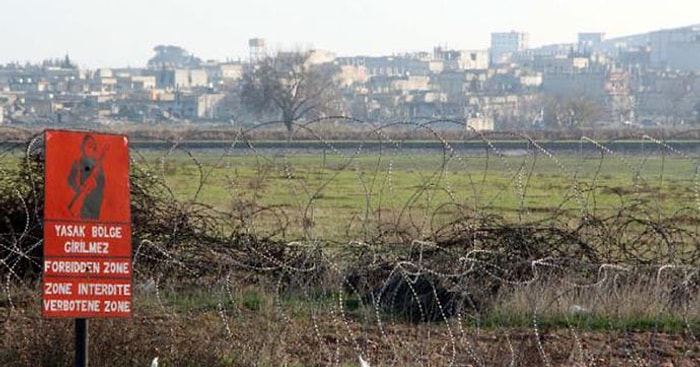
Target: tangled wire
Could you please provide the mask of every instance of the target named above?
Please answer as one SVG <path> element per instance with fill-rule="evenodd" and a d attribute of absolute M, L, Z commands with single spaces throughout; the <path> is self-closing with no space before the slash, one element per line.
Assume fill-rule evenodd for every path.
<path fill-rule="evenodd" d="M 293 220 L 300 210 L 292 206 L 274 205 L 253 199 L 236 198 L 227 210 L 199 201 L 179 197 L 165 178 L 166 163 L 153 167 L 132 158 L 130 178 L 134 268 L 142 290 L 148 287 L 146 280 L 155 281 L 156 286 L 186 284 L 201 287 L 224 284 L 230 299 L 235 298 L 229 288 L 233 282 L 238 288 L 256 287 L 274 293 L 279 314 L 285 315 L 283 303 L 296 297 L 329 307 L 334 323 L 363 322 L 377 324 L 385 340 L 391 339 L 384 329 L 386 322 L 417 324 L 468 320 L 477 324 L 488 322 L 488 315 L 496 315 L 517 296 L 527 300 L 537 334 L 540 310 L 573 307 L 576 313 L 590 313 L 590 307 L 572 303 L 592 295 L 620 302 L 626 290 L 653 286 L 655 296 L 664 302 L 663 311 L 677 311 L 687 316 L 697 304 L 700 285 L 700 213 L 691 201 L 671 213 L 659 213 L 658 204 L 636 195 L 645 188 L 636 175 L 627 192 L 573 179 L 571 194 L 561 201 L 581 203 L 576 216 L 561 206 L 541 215 L 533 215 L 524 203 L 529 183 L 536 175 L 535 169 L 506 165 L 509 180 L 521 200 L 514 209 L 518 218 L 506 215 L 493 205 L 478 206 L 461 202 L 437 203 L 419 219 L 406 215 L 385 216 L 382 206 L 366 217 L 361 237 L 319 238 L 314 232 L 313 201 L 330 191 L 322 186 L 302 208 L 303 218 Z M 0 274 L 9 292 L 12 284 L 32 289 L 41 278 L 42 265 L 44 158 L 40 137 L 24 144 L 17 168 L 0 167 Z M 365 173 L 350 163 L 368 144 L 364 141 L 350 153 L 343 153 L 309 124 L 298 128 L 323 148 L 323 161 L 327 150 L 346 159 L 333 170 L 354 172 L 362 186 Z M 620 196 L 619 207 L 598 211 L 590 198 L 597 189 Z M 259 150 L 251 136 L 237 133 L 236 138 L 251 153 L 266 159 L 281 153 Z M 505 156 L 488 134 L 477 134 L 468 139 L 481 139 L 481 148 L 500 160 Z M 430 129 L 447 161 L 456 157 L 457 146 Z M 562 173 L 570 173 L 551 152 L 526 138 L 530 151 L 555 161 Z M 370 131 L 392 149 L 401 151 L 400 143 L 381 127 Z M 296 191 L 295 169 L 283 155 L 283 176 Z M 208 183 L 204 165 L 192 158 L 198 173 L 199 190 Z M 258 180 L 245 186 L 255 191 L 269 173 L 260 170 Z M 602 143 L 591 143 L 605 158 L 614 153 Z M 417 189 L 411 200 L 428 192 L 430 181 Z M 657 146 L 683 157 L 687 155 L 659 142 Z M 470 361 L 482 361 L 476 350 L 469 350 Z M 530 294 L 551 292 L 551 296 L 537 300 Z M 17 159 L 8 153 L 20 151 L 15 147 L 5 152 L 3 159 Z M 225 320 L 225 302 L 218 302 L 217 308 Z M 540 345 L 537 352 L 547 361 L 547 354 Z M 358 349 L 367 348 L 366 341 L 355 342 Z M 368 202 L 371 193 L 363 186 Z M 304 231 L 289 231 L 296 225 Z M 179 144 L 172 141 L 171 151 Z M 695 185 L 686 189 L 697 192 Z M 359 312 L 370 309 L 370 315 Z"/>

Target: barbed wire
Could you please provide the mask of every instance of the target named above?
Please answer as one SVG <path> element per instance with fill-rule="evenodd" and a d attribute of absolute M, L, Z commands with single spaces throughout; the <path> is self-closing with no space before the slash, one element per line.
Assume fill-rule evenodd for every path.
<path fill-rule="evenodd" d="M 670 361 L 678 365 L 700 363 L 697 336 L 700 331 L 700 242 L 698 236 L 700 210 L 696 152 L 641 132 L 638 142 L 622 145 L 581 136 L 577 148 L 556 150 L 522 132 L 483 132 L 464 129 L 458 120 L 398 121 L 379 125 L 339 116 L 295 124 L 291 133 L 278 121 L 225 133 L 232 139 L 193 147 L 187 133 L 173 134 L 164 142 L 141 140 L 131 148 L 131 198 L 135 308 L 133 320 L 95 322 L 92 345 L 99 365 L 144 365 L 157 355 L 165 364 L 234 365 L 352 365 L 359 354 L 373 365 L 475 366 L 530 365 L 565 366 L 652 365 Z M 0 363 L 14 367 L 53 360 L 56 366 L 70 363 L 70 339 L 63 320 L 42 320 L 38 308 L 41 291 L 44 164 L 42 135 L 35 131 L 15 129 L 2 145 L 0 172 L 0 327 L 4 332 Z M 150 136 L 152 132 L 128 132 L 133 136 Z"/>

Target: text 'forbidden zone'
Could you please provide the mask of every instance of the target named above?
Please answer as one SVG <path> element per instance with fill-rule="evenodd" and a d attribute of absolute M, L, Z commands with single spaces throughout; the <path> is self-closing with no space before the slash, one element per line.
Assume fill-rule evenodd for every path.
<path fill-rule="evenodd" d="M 131 234 L 128 180 L 128 148 L 125 136 L 59 131 L 48 131 L 46 135 L 46 206 L 44 226 L 44 274 L 42 308 L 45 317 L 131 317 L 133 293 L 132 279 Z"/>

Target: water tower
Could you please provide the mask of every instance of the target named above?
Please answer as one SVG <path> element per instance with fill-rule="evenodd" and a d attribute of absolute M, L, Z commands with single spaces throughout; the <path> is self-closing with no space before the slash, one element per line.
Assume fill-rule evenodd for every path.
<path fill-rule="evenodd" d="M 250 55 L 249 56 L 251 63 L 256 63 L 266 57 L 266 53 L 265 40 L 261 38 L 253 38 L 248 41 Z"/>

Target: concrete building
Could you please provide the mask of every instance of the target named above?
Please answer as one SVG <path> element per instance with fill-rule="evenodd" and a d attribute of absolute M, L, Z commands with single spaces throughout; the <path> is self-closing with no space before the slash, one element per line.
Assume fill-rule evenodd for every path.
<path fill-rule="evenodd" d="M 113 73 L 112 69 L 108 68 L 100 68 L 95 72 L 94 77 L 99 79 L 100 78 L 110 78 L 114 77 L 114 73 Z"/>
<path fill-rule="evenodd" d="M 376 76 L 393 77 L 400 77 L 408 74 L 408 67 L 404 59 L 398 57 L 388 56 L 382 57 L 370 57 L 364 58 L 363 63 L 365 66 L 370 77 Z"/>
<path fill-rule="evenodd" d="M 240 80 L 243 76 L 244 71 L 243 64 L 239 63 L 225 63 L 225 64 L 219 64 L 220 79 L 226 82 Z"/>
<path fill-rule="evenodd" d="M 693 113 L 700 98 L 700 78 L 693 73 L 682 73 L 662 71 L 646 73 L 637 94 L 638 101 L 637 106 L 637 120 L 649 119 L 666 124 L 673 124 L 694 119 Z"/>
<path fill-rule="evenodd" d="M 32 95 L 30 96 L 25 96 L 22 100 L 26 113 L 31 115 L 43 117 L 47 117 L 52 116 L 56 111 L 57 104 L 54 101 L 47 97 L 36 95 Z"/>
<path fill-rule="evenodd" d="M 307 63 L 310 65 L 318 65 L 330 63 L 335 62 L 336 56 L 334 52 L 323 50 L 308 50 L 308 56 Z"/>
<path fill-rule="evenodd" d="M 578 39 L 577 52 L 584 54 L 588 54 L 600 51 L 603 42 L 605 37 L 605 33 L 595 32 L 586 32 L 578 34 Z"/>
<path fill-rule="evenodd" d="M 589 98 L 601 102 L 605 102 L 605 89 L 607 78 L 607 73 L 602 71 L 600 72 L 572 73 L 560 72 L 556 72 L 545 73 L 543 77 L 543 92 L 545 96 L 577 96 Z"/>
<path fill-rule="evenodd" d="M 603 117 L 616 122 L 634 121 L 635 117 L 635 99 L 632 92 L 631 79 L 629 73 L 619 70 L 610 70 L 607 75 L 605 87 L 606 99 L 604 105 Z"/>
<path fill-rule="evenodd" d="M 543 82 L 543 73 L 538 72 L 534 73 L 523 74 L 519 75 L 519 80 L 520 84 L 524 90 L 537 90 L 542 86 Z"/>
<path fill-rule="evenodd" d="M 700 70 L 700 26 L 691 26 L 681 28 L 662 30 L 650 33 L 650 62 L 652 67 L 665 69 L 666 68 L 683 70 L 684 71 L 695 71 Z"/>
<path fill-rule="evenodd" d="M 619 62 L 623 65 L 631 66 L 646 67 L 650 67 L 651 48 L 648 46 L 644 46 L 642 47 L 635 47 L 620 51 L 618 57 Z"/>
<path fill-rule="evenodd" d="M 634 100 L 632 90 L 630 75 L 609 65 L 598 63 L 586 58 L 572 57 L 565 59 L 553 59 L 543 74 L 542 92 L 545 98 L 550 99 L 564 98 L 573 99 L 584 98 L 600 106 L 600 118 L 605 121 L 614 122 L 621 122 L 628 121 L 633 119 Z"/>
<path fill-rule="evenodd" d="M 447 99 L 452 103 L 465 100 L 467 95 L 470 93 L 470 88 L 472 84 L 472 74 L 465 71 L 460 72 L 458 71 L 446 71 L 441 73 L 434 79 L 433 83 L 437 89 L 443 92 L 447 95 Z"/>
<path fill-rule="evenodd" d="M 453 70 L 457 71 L 464 70 L 484 70 L 489 68 L 489 52 L 485 50 L 450 50 L 439 47 L 435 47 L 433 52 L 435 61 L 436 60 L 444 61 L 444 70 Z"/>
<path fill-rule="evenodd" d="M 117 88 L 121 91 L 125 93 L 136 91 L 155 89 L 156 87 L 156 76 L 132 76 L 130 75 L 128 76 L 117 77 Z"/>
<path fill-rule="evenodd" d="M 430 54 L 424 54 L 414 54 L 395 56 L 367 57 L 344 57 L 336 59 L 336 64 L 340 66 L 364 66 L 369 77 L 377 76 L 394 77 L 401 77 L 409 75 L 414 76 L 426 76 L 438 74 L 445 69 L 445 62 L 442 60 L 434 60 Z"/>
<path fill-rule="evenodd" d="M 406 94 L 412 91 L 423 91 L 423 92 L 431 90 L 430 79 L 425 76 L 407 76 L 377 76 L 370 79 L 368 83 L 368 87 L 371 92 L 377 94 Z"/>
<path fill-rule="evenodd" d="M 177 93 L 173 102 L 173 112 L 181 117 L 191 119 L 206 119 L 210 120 L 218 118 L 221 116 L 220 112 L 223 107 L 223 102 L 226 96 L 222 93 L 192 94 Z"/>
<path fill-rule="evenodd" d="M 212 86 L 231 86 L 243 78 L 244 70 L 245 68 L 243 63 L 230 61 L 222 63 L 210 60 L 205 64 L 203 66 L 208 78 L 208 84 Z"/>
<path fill-rule="evenodd" d="M 198 87 L 206 87 L 209 83 L 206 71 L 202 69 L 163 69 L 155 71 L 156 83 L 156 87 L 163 89 L 186 90 Z"/>
<path fill-rule="evenodd" d="M 136 90 L 148 90 L 156 88 L 156 78 L 153 76 L 131 76 L 132 88 Z"/>
<path fill-rule="evenodd" d="M 478 115 L 474 115 L 467 118 L 466 123 L 467 129 L 477 131 L 493 131 L 495 127 L 495 122 L 493 118 L 485 116 Z"/>
<path fill-rule="evenodd" d="M 521 32 L 512 31 L 510 32 L 497 32 L 491 34 L 490 61 L 492 65 L 509 61 L 510 57 L 517 52 L 523 51 L 529 48 L 529 34 Z"/>
<path fill-rule="evenodd" d="M 114 93 L 117 89 L 118 80 L 114 77 L 97 77 L 90 86 L 90 91 L 94 92 L 107 93 Z"/>
<path fill-rule="evenodd" d="M 424 91 L 414 90 L 402 97 L 402 106 L 404 109 L 404 116 L 409 118 L 442 117 L 454 114 L 449 111 L 444 110 L 447 99 L 446 94 L 436 91 Z"/>
<path fill-rule="evenodd" d="M 339 65 L 340 71 L 338 77 L 338 81 L 341 86 L 345 87 L 349 87 L 357 83 L 362 84 L 366 83 L 368 80 L 368 75 L 366 67 L 361 65 L 360 66 L 348 65 Z"/>
<path fill-rule="evenodd" d="M 545 58 L 541 60 L 544 74 L 566 74 L 586 72 L 590 67 L 590 59 L 586 57 L 567 57 L 558 56 L 550 58 Z"/>
<path fill-rule="evenodd" d="M 520 119 L 521 109 L 521 96 L 513 94 L 505 94 L 496 96 L 474 96 L 469 98 L 468 103 L 468 109 L 470 118 L 479 118 L 490 119 L 495 123 L 497 122 L 502 123 L 514 121 Z"/>

